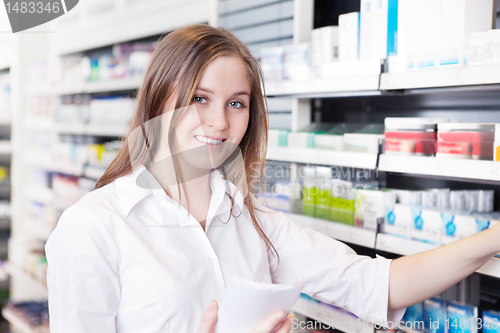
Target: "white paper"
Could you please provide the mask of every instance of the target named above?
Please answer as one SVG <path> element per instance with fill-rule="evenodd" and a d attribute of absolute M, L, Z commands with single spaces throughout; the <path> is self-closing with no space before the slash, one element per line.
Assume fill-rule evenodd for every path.
<path fill-rule="evenodd" d="M 228 281 L 225 295 L 220 304 L 218 314 L 218 318 L 215 330 L 216 333 L 248 333 L 275 312 L 281 310 L 287 314 L 299 296 L 303 287 L 298 285 L 290 285 L 262 283 L 236 278 L 234 278 Z M 279 326 L 274 329 L 277 330 Z"/>

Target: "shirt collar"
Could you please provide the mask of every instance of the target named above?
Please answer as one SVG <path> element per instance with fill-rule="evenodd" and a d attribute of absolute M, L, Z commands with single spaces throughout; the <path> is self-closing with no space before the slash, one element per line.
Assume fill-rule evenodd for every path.
<path fill-rule="evenodd" d="M 163 191 L 161 186 L 151 173 L 147 169 L 143 164 L 139 167 L 134 169 L 132 173 L 121 177 L 115 180 L 115 184 L 123 212 L 127 216 L 136 205 L 145 198 L 156 191 Z M 221 172 L 215 169 L 210 173 L 210 184 L 212 191 L 211 201 L 217 200 L 216 210 L 224 198 L 223 195 L 227 193 L 232 199 L 233 196 L 235 205 L 239 207 L 240 211 L 244 208 L 244 200 L 241 193 L 232 182 L 225 180 Z"/>

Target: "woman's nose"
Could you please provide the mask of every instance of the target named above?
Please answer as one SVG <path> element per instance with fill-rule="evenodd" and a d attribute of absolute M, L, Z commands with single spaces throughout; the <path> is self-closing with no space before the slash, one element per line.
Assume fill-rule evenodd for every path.
<path fill-rule="evenodd" d="M 210 109 L 206 116 L 205 124 L 213 128 L 218 131 L 222 131 L 228 128 L 229 124 L 228 123 L 225 107 L 223 106 L 214 106 L 214 107 Z"/>

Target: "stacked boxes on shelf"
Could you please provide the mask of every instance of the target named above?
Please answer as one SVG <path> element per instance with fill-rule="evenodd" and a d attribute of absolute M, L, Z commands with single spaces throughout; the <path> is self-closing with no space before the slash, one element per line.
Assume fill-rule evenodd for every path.
<path fill-rule="evenodd" d="M 495 128 L 495 124 L 475 123 L 446 123 L 444 124 L 438 124 L 437 146 L 436 157 L 487 160 L 493 160 L 494 150 Z"/>
<path fill-rule="evenodd" d="M 150 59 L 152 53 L 156 46 L 157 42 L 136 42 L 132 43 L 127 43 L 117 44 L 103 52 L 89 52 L 82 54 L 71 55 L 62 57 L 60 63 L 62 76 L 59 80 L 62 86 L 73 86 L 77 83 L 81 83 L 91 81 L 122 80 L 128 78 L 141 78 L 145 71 Z"/>
<path fill-rule="evenodd" d="M 8 243 L 9 249 L 9 261 L 15 264 L 16 267 L 40 282 L 41 285 L 46 285 L 47 268 L 48 266 L 44 251 L 44 242 L 40 240 L 17 236 L 10 238 Z"/>
<path fill-rule="evenodd" d="M 446 119 L 416 118 L 409 117 L 405 118 L 385 118 L 385 145 L 384 154 L 391 154 L 425 156 L 433 156 L 440 158 L 472 159 L 481 160 L 494 160 L 495 152 L 498 146 L 495 142 L 499 134 L 500 128 L 500 124 L 486 123 L 463 123 Z"/>
<path fill-rule="evenodd" d="M 473 33 L 470 36 L 469 43 L 466 52 L 467 66 L 499 64 L 500 60 L 500 30 L 496 29 Z"/>
<path fill-rule="evenodd" d="M 414 305 L 407 308 L 402 320 L 401 326 L 406 328 L 409 331 L 431 333 L 473 333 L 477 332 L 478 324 L 478 308 L 475 306 L 435 297 Z"/>
<path fill-rule="evenodd" d="M 385 154 L 392 154 L 416 155 L 425 156 L 434 156 L 436 151 L 437 129 L 437 123 L 447 121 L 442 119 L 416 118 L 385 118 Z"/>
<path fill-rule="evenodd" d="M 119 95 L 111 95 L 95 97 L 88 95 L 70 95 L 58 98 L 52 97 L 40 97 L 30 98 L 28 103 L 30 107 L 28 112 L 29 116 L 26 121 L 26 126 L 30 129 L 34 128 L 37 129 L 42 125 L 47 126 L 53 126 L 57 124 L 78 125 L 82 125 L 86 124 L 91 128 L 97 125 L 104 124 L 111 128 L 124 128 L 130 119 L 136 107 L 136 100 L 127 96 Z"/>
<path fill-rule="evenodd" d="M 399 0 L 362 0 L 360 6 L 361 10 L 360 15 L 360 50 L 359 59 L 371 59 L 373 58 L 383 59 L 389 56 L 397 54 L 398 20 L 398 4 Z"/>
<path fill-rule="evenodd" d="M 493 191 L 478 190 L 454 191 L 447 189 L 432 189 L 423 191 L 394 190 L 398 199 L 396 205 L 386 205 L 386 215 L 381 229 L 385 233 L 437 245 L 443 245 L 459 239 L 467 237 L 495 225 L 500 219 L 500 215 L 493 212 Z"/>
<path fill-rule="evenodd" d="M 378 182 L 374 181 L 375 172 L 368 170 L 345 170 L 341 168 L 302 166 L 299 170 L 300 181 L 290 182 L 280 181 L 271 186 L 266 183 L 268 190 L 259 196 L 263 203 L 273 209 L 314 217 L 322 220 L 336 222 L 387 234 L 436 245 L 444 245 L 490 228 L 500 221 L 500 213 L 493 211 L 493 190 L 464 190 L 432 189 L 420 191 L 388 189 L 378 189 Z"/>
<path fill-rule="evenodd" d="M 423 1 L 417 0 L 399 0 L 398 11 L 398 46 L 397 57 L 389 57 L 389 72 L 395 72 L 423 68 L 449 67 L 450 65 L 461 66 L 469 62 L 469 56 L 472 62 L 477 62 L 480 57 L 476 56 L 473 51 L 466 51 L 467 47 L 477 49 L 480 43 L 469 38 L 476 32 L 485 32 L 493 28 L 493 16 L 496 12 L 496 1 L 490 0 L 479 1 L 469 0 L 456 1 L 452 0 L 427 0 Z M 469 54 L 466 61 L 465 53 Z"/>
<path fill-rule="evenodd" d="M 313 124 L 299 131 L 294 132 L 282 130 L 270 130 L 268 147 L 287 147 L 297 149 L 311 148 L 331 150 L 360 152 L 377 154 L 383 138 L 383 125 L 375 124 L 359 124 L 349 123 L 329 124 Z"/>

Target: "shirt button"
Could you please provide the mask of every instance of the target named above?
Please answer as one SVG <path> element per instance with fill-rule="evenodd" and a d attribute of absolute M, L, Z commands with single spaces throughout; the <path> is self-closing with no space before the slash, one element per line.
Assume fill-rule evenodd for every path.
<path fill-rule="evenodd" d="M 214 262 L 211 258 L 207 260 L 207 263 L 212 266 L 214 263 Z"/>

